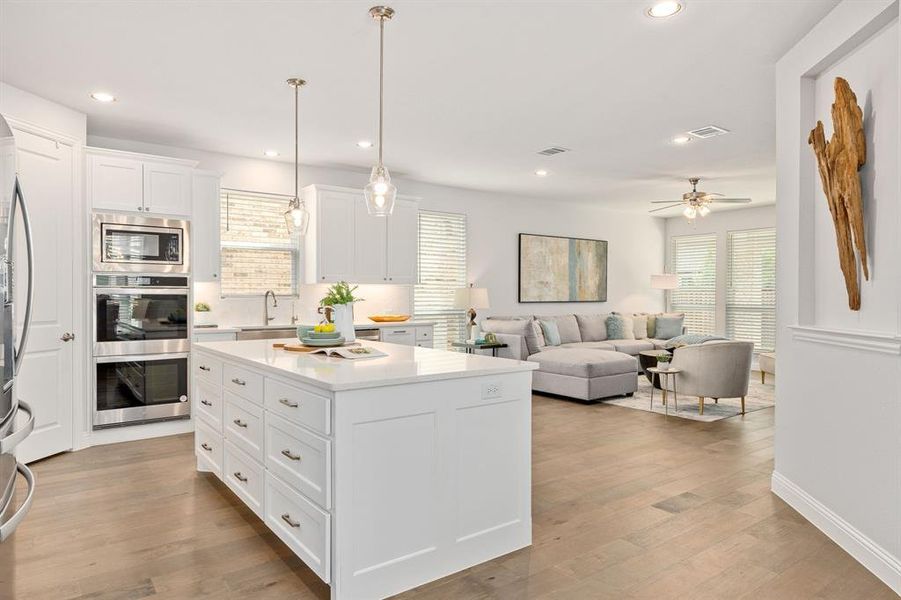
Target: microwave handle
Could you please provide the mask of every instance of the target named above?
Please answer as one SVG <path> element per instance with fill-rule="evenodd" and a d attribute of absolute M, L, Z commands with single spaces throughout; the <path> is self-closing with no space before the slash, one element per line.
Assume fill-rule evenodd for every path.
<path fill-rule="evenodd" d="M 32 229 L 27 207 L 18 178 L 15 179 L 15 191 L 11 210 L 10 229 L 14 228 L 15 212 L 15 204 L 17 200 L 21 208 L 22 218 L 25 234 L 27 261 L 27 279 L 26 302 L 23 327 L 19 344 L 15 351 L 14 360 L 14 375 L 18 374 L 22 363 L 31 325 L 34 289 L 34 257 Z M 12 248 L 12 236 L 10 236 L 10 247 Z"/>

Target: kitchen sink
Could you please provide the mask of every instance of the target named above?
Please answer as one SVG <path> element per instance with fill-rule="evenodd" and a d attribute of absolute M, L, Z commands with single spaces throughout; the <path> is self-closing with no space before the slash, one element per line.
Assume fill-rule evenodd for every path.
<path fill-rule="evenodd" d="M 249 328 L 243 328 L 236 333 L 236 337 L 237 341 L 248 340 L 275 339 L 282 338 L 296 338 L 296 327 L 276 328 L 261 328 L 257 329 Z"/>

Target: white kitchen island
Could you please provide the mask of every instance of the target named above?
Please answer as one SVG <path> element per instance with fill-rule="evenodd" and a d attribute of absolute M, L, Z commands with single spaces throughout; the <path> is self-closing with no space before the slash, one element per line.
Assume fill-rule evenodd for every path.
<path fill-rule="evenodd" d="M 389 354 L 385 357 L 353 361 L 274 349 L 272 340 L 194 343 L 192 359 L 197 469 L 214 473 L 243 501 L 330 587 L 332 599 L 384 598 L 531 544 L 531 371 L 537 367 L 533 363 L 376 342 L 365 343 Z"/>

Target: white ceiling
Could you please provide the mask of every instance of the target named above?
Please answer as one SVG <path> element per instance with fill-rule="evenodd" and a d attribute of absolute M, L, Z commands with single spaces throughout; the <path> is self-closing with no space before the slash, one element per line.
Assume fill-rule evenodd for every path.
<path fill-rule="evenodd" d="M 586 201 L 624 210 L 647 211 L 651 200 L 676 199 L 688 189 L 687 176 L 703 176 L 701 190 L 754 198 L 754 205 L 775 201 L 775 62 L 836 4 L 837 0 L 723 1 L 687 0 L 684 12 L 664 21 L 644 16 L 649 0 L 622 2 L 412 2 L 393 2 L 397 15 L 386 27 L 386 163 L 393 173 L 435 183 L 561 200 Z M 3 0 L 0 4 L 0 80 L 87 113 L 90 134 L 260 157 L 263 149 L 276 148 L 290 162 L 292 150 L 292 91 L 283 80 L 300 75 L 310 83 L 301 93 L 302 163 L 362 167 L 371 165 L 376 151 L 356 148 L 357 139 L 376 137 L 378 27 L 367 14 L 371 2 L 150 2 L 64 2 Z M 725 127 L 733 134 L 677 147 L 669 141 L 674 134 L 709 124 Z M 88 93 L 100 89 L 115 93 L 119 101 L 105 106 L 90 99 Z M 545 158 L 535 152 L 553 144 L 573 149 L 571 153 Z M 547 178 L 532 175 L 537 167 L 551 171 Z"/>

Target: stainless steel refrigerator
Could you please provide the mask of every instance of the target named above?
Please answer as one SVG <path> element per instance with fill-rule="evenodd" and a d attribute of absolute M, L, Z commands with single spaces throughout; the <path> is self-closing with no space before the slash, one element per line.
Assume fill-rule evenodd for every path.
<path fill-rule="evenodd" d="M 15 390 L 15 379 L 22 361 L 31 321 L 31 308 L 33 304 L 33 245 L 27 209 L 16 171 L 16 148 L 12 131 L 5 119 L 0 114 L 0 544 L 11 536 L 30 508 L 34 496 L 35 480 L 28 467 L 17 461 L 13 453 L 16 446 L 30 434 L 34 426 L 34 418 L 30 406 L 25 402 L 17 400 Z M 25 307 L 15 306 L 15 283 L 17 272 L 21 271 L 26 280 Z M 25 257 L 16 257 L 16 239 L 19 220 L 24 234 Z M 21 475 L 28 486 L 23 498 L 16 498 L 16 480 Z M 22 331 L 17 342 L 16 310 L 24 310 Z"/>

